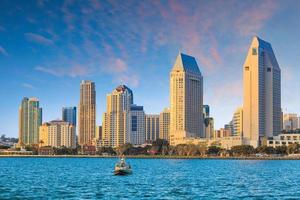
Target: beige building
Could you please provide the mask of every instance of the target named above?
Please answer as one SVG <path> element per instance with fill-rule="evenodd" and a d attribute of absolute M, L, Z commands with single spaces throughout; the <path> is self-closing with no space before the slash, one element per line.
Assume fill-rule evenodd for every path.
<path fill-rule="evenodd" d="M 146 141 L 149 142 L 155 141 L 155 140 L 159 138 L 160 125 L 159 120 L 160 115 L 151 114 L 147 114 L 146 117 L 145 123 L 146 123 L 145 127 L 146 133 Z"/>
<path fill-rule="evenodd" d="M 235 136 L 243 136 L 243 109 L 244 108 L 240 107 L 239 108 L 238 107 L 234 113 L 232 121 L 233 128 L 233 132 L 232 135 Z"/>
<path fill-rule="evenodd" d="M 296 143 L 300 144 L 300 133 L 290 133 L 288 134 L 279 134 L 278 136 L 274 136 L 272 139 L 268 139 L 267 142 L 267 146 L 271 146 L 275 148 L 275 147 L 280 146 L 288 146 L 290 144 Z"/>
<path fill-rule="evenodd" d="M 271 137 L 280 134 L 281 130 L 281 72 L 270 43 L 264 41 L 258 37 L 254 37 L 248 52 L 243 68 L 243 89 L 244 93 L 243 102 L 243 133 L 245 144 L 249 144 L 256 147 L 260 144 L 260 139 L 263 137 Z"/>
<path fill-rule="evenodd" d="M 83 80 L 80 85 L 80 93 L 79 114 L 79 132 L 78 130 L 79 145 L 88 145 L 92 144 L 94 137 L 95 139 L 96 123 L 96 98 L 95 83 L 90 81 L 87 81 Z"/>
<path fill-rule="evenodd" d="M 160 113 L 159 118 L 159 138 L 162 139 L 166 140 L 170 142 L 169 131 L 170 133 L 170 110 L 169 108 L 166 108 Z"/>
<path fill-rule="evenodd" d="M 75 126 L 74 126 L 68 122 L 63 121 L 59 120 L 55 120 L 48 123 L 44 123 L 43 125 L 39 127 L 39 134 L 40 140 L 39 145 L 42 146 L 60 147 L 64 146 L 68 148 L 76 148 L 76 141 Z"/>
<path fill-rule="evenodd" d="M 298 118 L 297 114 L 284 114 L 283 117 L 283 129 L 287 131 L 294 130 L 298 129 L 299 127 L 299 116 Z"/>
<path fill-rule="evenodd" d="M 121 85 L 114 89 L 112 93 L 108 94 L 106 100 L 107 102 L 106 111 L 103 115 L 103 124 L 102 126 L 103 140 L 102 144 L 109 146 L 116 147 L 124 144 L 128 142 L 129 138 L 129 118 L 128 120 L 129 115 L 130 107 L 133 103 L 133 93 L 126 85 Z"/>
<path fill-rule="evenodd" d="M 177 57 L 174 65 L 170 74 L 170 144 L 173 145 L 176 143 L 175 140 L 181 141 L 185 138 L 194 137 L 204 137 L 203 120 L 203 78 L 197 64 L 195 58 L 181 53 Z"/>

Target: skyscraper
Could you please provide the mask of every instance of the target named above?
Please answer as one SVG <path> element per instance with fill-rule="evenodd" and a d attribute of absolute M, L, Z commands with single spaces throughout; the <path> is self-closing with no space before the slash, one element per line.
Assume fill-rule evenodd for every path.
<path fill-rule="evenodd" d="M 39 127 L 42 123 L 42 108 L 39 107 L 39 100 L 36 98 L 30 98 L 24 97 L 22 101 L 21 105 L 19 108 L 19 145 L 21 146 L 34 144 L 38 144 L 39 142 Z"/>
<path fill-rule="evenodd" d="M 96 126 L 96 98 L 95 83 L 90 81 L 87 81 L 83 80 L 80 85 L 80 93 L 79 114 L 79 144 L 82 145 L 90 145 L 92 142 L 95 136 Z"/>
<path fill-rule="evenodd" d="M 160 113 L 159 118 L 159 138 L 162 139 L 169 141 L 170 141 L 169 135 L 170 129 L 170 109 L 168 108 L 166 108 Z"/>
<path fill-rule="evenodd" d="M 73 125 L 76 126 L 76 107 L 63 107 L 62 110 L 62 120 L 66 122 L 68 122 Z"/>
<path fill-rule="evenodd" d="M 145 113 L 143 109 L 143 106 L 131 105 L 128 119 L 129 121 L 129 134 L 126 135 L 130 138 L 128 138 L 128 142 L 134 145 L 139 145 L 144 144 L 146 139 L 145 128 Z"/>
<path fill-rule="evenodd" d="M 234 113 L 232 121 L 233 129 L 232 135 L 235 136 L 243 136 L 243 109 L 244 108 L 240 107 L 239 108 L 238 107 Z"/>
<path fill-rule="evenodd" d="M 270 137 L 278 135 L 281 130 L 281 72 L 272 48 L 271 44 L 257 37 L 254 37 L 248 52 L 243 68 L 243 89 L 244 93 L 243 114 L 243 132 L 245 144 L 249 144 L 257 147 L 261 138 L 264 137 Z"/>
<path fill-rule="evenodd" d="M 128 87 L 124 85 L 120 85 L 111 93 L 107 95 L 107 104 L 106 111 L 103 115 L 103 136 L 104 136 L 103 140 L 107 141 L 108 145 L 114 147 L 125 144 L 128 140 L 129 126 L 129 118 L 128 120 L 129 115 L 130 107 L 133 103 L 133 93 Z"/>
<path fill-rule="evenodd" d="M 159 115 L 151 114 L 147 114 L 146 117 L 146 138 L 147 142 L 151 142 L 154 141 L 159 138 L 159 129 L 160 131 L 159 124 Z"/>
<path fill-rule="evenodd" d="M 172 70 L 170 74 L 170 141 L 171 145 L 176 145 L 176 140 L 180 141 L 185 138 L 192 137 L 204 137 L 203 130 L 203 78 L 197 64 L 195 58 L 181 53 L 177 57 L 174 65 Z"/>

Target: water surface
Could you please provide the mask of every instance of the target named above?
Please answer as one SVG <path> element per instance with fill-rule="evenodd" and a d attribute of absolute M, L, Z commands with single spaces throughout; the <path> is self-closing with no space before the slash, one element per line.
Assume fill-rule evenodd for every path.
<path fill-rule="evenodd" d="M 133 166 L 133 174 L 129 176 L 113 176 L 113 171 L 114 165 L 117 159 L 111 158 L 0 158 L 0 199 L 218 199 L 300 199 L 300 161 L 292 160 L 220 160 L 180 159 L 126 159 Z"/>

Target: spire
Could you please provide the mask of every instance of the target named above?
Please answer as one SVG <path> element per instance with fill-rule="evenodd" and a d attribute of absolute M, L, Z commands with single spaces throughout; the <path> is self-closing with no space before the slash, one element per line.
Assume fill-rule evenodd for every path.
<path fill-rule="evenodd" d="M 178 56 L 177 57 L 174 65 L 172 71 L 182 71 L 194 73 L 201 73 L 198 66 L 196 61 L 194 57 L 184 54 L 179 52 Z"/>

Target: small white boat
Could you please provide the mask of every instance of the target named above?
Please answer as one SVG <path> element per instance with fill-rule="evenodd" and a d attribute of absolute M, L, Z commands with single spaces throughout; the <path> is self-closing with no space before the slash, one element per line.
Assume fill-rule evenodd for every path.
<path fill-rule="evenodd" d="M 114 174 L 117 175 L 124 175 L 131 174 L 132 172 L 131 166 L 128 164 L 126 164 L 125 159 L 123 156 L 120 160 L 115 166 Z"/>

